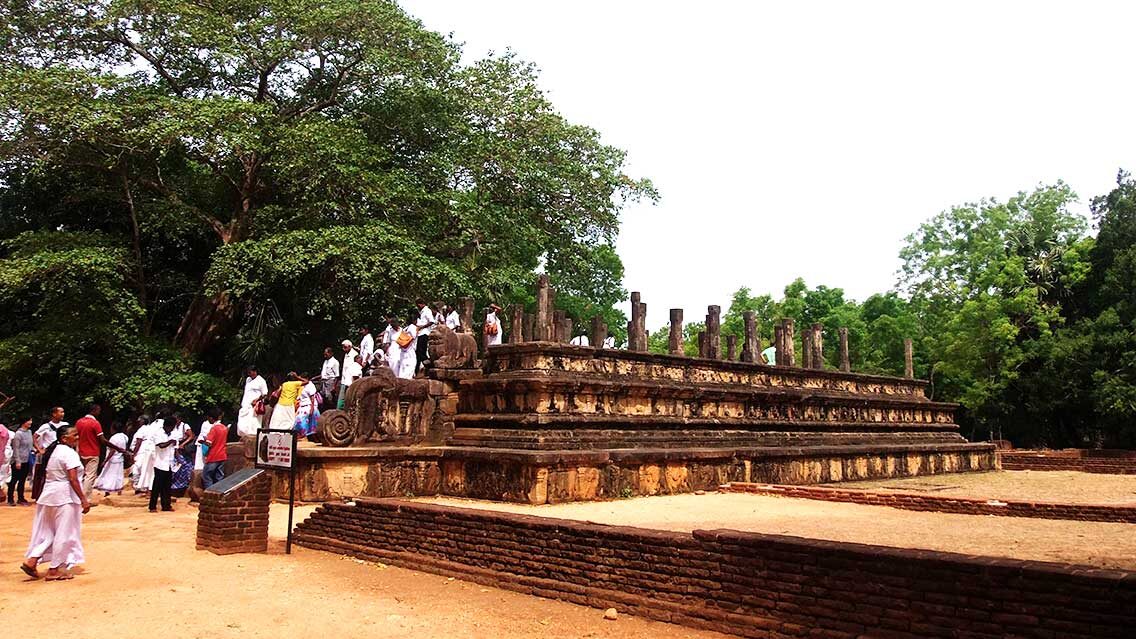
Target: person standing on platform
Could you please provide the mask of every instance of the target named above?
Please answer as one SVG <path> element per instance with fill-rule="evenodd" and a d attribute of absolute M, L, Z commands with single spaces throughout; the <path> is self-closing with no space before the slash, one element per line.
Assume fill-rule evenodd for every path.
<path fill-rule="evenodd" d="M 590 346 L 590 340 L 588 336 L 582 334 L 574 337 L 570 340 L 570 345 L 579 346 Z"/>
<path fill-rule="evenodd" d="M 445 325 L 451 330 L 457 332 L 461 327 L 461 322 L 459 313 L 454 308 L 447 304 L 443 306 L 442 312 L 443 312 L 445 319 Z"/>
<path fill-rule="evenodd" d="M 259 375 L 256 365 L 249 365 L 248 370 L 248 376 L 245 380 L 243 394 L 238 415 L 237 428 L 239 436 L 255 436 L 262 425 L 263 414 L 257 414 L 256 407 L 257 402 L 264 399 L 269 393 L 267 383 L 263 377 Z"/>
<path fill-rule="evenodd" d="M 422 298 L 416 299 L 416 306 L 418 310 L 417 318 L 412 322 L 408 322 L 408 330 L 412 323 L 415 327 L 416 339 L 415 352 L 416 362 L 419 364 L 424 364 L 428 357 L 428 338 L 435 323 L 434 313 Z"/>
<path fill-rule="evenodd" d="M 340 384 L 340 390 L 337 403 L 337 408 L 343 409 L 346 402 L 346 396 L 350 386 L 362 375 L 361 357 L 350 340 L 344 340 L 341 345 L 344 352 L 344 356 L 342 366 L 342 376 Z"/>
<path fill-rule="evenodd" d="M 45 576 L 45 580 L 60 580 L 73 578 L 70 568 L 85 561 L 81 537 L 82 515 L 90 511 L 90 504 L 83 492 L 80 480 L 82 465 L 75 447 L 78 441 L 78 433 L 68 425 L 62 425 L 55 429 L 56 441 L 48 446 L 36 471 L 35 485 L 40 489 L 33 497 L 36 501 L 36 512 L 29 545 L 21 570 L 30 577 L 39 579 L 38 563 L 47 561 L 50 567 Z"/>
<path fill-rule="evenodd" d="M 360 342 L 359 349 L 359 355 L 361 359 L 362 376 L 369 375 L 373 363 L 373 358 L 375 351 L 374 337 L 372 336 L 368 327 L 359 328 Z"/>
<path fill-rule="evenodd" d="M 340 375 L 340 365 L 338 360 L 334 357 L 334 353 L 331 347 L 324 348 L 324 361 L 321 369 L 320 380 L 320 391 L 323 396 L 325 405 L 331 405 L 336 399 Z"/>
<path fill-rule="evenodd" d="M 399 332 L 391 346 L 388 358 L 388 364 L 395 376 L 402 379 L 412 379 L 417 371 L 417 347 L 416 336 L 417 328 L 414 322 L 416 315 L 412 314 L 408 319 L 406 326 Z M 393 324 L 398 325 L 397 319 Z"/>
<path fill-rule="evenodd" d="M 486 316 L 484 327 L 484 331 L 486 336 L 486 344 L 489 346 L 502 344 L 502 326 L 498 314 L 503 308 L 495 304 L 490 304 L 490 311 Z"/>
<path fill-rule="evenodd" d="M 31 431 L 32 419 L 28 417 L 23 419 L 18 428 L 11 437 L 12 456 L 11 461 L 11 478 L 8 485 L 7 502 L 9 506 L 17 506 L 17 498 L 19 505 L 26 506 L 31 504 L 25 498 L 25 491 L 26 479 L 32 467 L 32 462 L 34 455 L 33 437 Z"/>
<path fill-rule="evenodd" d="M 380 335 L 378 347 L 385 353 L 389 353 L 389 348 L 396 338 L 399 331 L 397 327 L 400 323 L 397 317 L 387 315 L 385 318 L 386 326 Z"/>
<path fill-rule="evenodd" d="M 94 486 L 99 474 L 99 466 L 103 446 L 123 455 L 127 452 L 124 445 L 121 446 L 108 440 L 104 433 L 98 418 L 101 412 L 101 407 L 98 403 L 90 405 L 87 415 L 77 421 L 75 426 L 78 437 L 78 453 L 83 466 L 84 472 L 82 484 L 86 498 L 90 500 L 94 491 Z"/>
<path fill-rule="evenodd" d="M 761 352 L 762 363 L 769 365 L 776 365 L 777 351 L 775 346 L 771 345 Z"/>
<path fill-rule="evenodd" d="M 268 428 L 278 430 L 292 430 L 295 422 L 298 399 L 301 392 L 308 380 L 302 380 L 295 371 L 288 373 L 287 379 L 278 390 L 278 399 Z"/>
<path fill-rule="evenodd" d="M 174 431 L 173 418 L 163 420 L 161 428 L 153 437 L 154 450 L 153 483 L 149 499 L 149 512 L 157 512 L 157 506 L 160 500 L 162 512 L 172 511 L 171 488 L 173 473 L 174 456 L 178 442 L 178 438 Z"/>
<path fill-rule="evenodd" d="M 308 437 L 316 431 L 320 412 L 318 397 L 319 393 L 313 382 L 301 376 L 301 380 L 305 382 L 299 393 L 299 398 L 297 402 L 296 415 L 294 422 L 294 430 L 298 433 L 297 437 L 302 438 Z"/>

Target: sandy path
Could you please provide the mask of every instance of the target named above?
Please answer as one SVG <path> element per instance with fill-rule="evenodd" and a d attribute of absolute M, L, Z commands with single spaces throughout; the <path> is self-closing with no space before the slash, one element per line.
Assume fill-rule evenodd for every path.
<path fill-rule="evenodd" d="M 539 637 L 543 639 L 587 637 L 636 638 L 681 637 L 709 638 L 725 636 L 621 615 L 618 621 L 602 621 L 602 611 L 524 595 L 418 572 L 356 561 L 328 553 L 295 548 L 293 556 L 282 555 L 286 507 L 273 505 L 273 554 L 220 556 L 194 550 L 196 508 L 179 505 L 177 513 L 151 514 L 142 508 L 96 507 L 84 520 L 84 538 L 88 561 L 83 573 L 71 582 L 30 582 L 17 570 L 28 540 L 34 508 L 0 508 L 0 611 L 6 628 L 23 628 L 45 637 L 161 637 L 270 639 L 320 637 L 339 639 L 389 637 Z M 298 511 L 297 522 L 312 508 Z"/>
<path fill-rule="evenodd" d="M 744 494 L 716 494 L 682 495 L 601 502 L 585 502 L 537 506 L 483 502 L 451 498 L 430 498 L 422 501 L 600 523 L 682 531 L 722 528 L 870 544 L 938 550 L 970 554 L 1083 564 L 1113 568 L 1136 569 L 1136 525 L 1117 523 L 1078 522 L 1007 517 L 958 515 L 898 510 L 892 508 Z"/>
<path fill-rule="evenodd" d="M 1048 501 L 1089 504 L 1136 504 L 1136 475 L 1113 475 L 1063 471 L 1004 471 L 985 473 L 962 473 L 910 478 L 828 484 L 833 487 L 920 492 L 938 496 L 954 496 L 993 499 L 1033 501 Z"/>

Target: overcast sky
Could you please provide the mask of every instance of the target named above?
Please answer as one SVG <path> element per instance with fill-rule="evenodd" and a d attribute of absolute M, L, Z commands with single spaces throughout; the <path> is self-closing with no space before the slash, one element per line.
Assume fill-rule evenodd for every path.
<path fill-rule="evenodd" d="M 651 178 L 663 196 L 659 203 L 625 208 L 618 249 L 626 267 L 625 287 L 642 292 L 650 329 L 665 324 L 669 307 L 681 307 L 694 320 L 712 303 L 726 307 L 738 286 L 776 295 L 793 278 L 843 288 L 855 300 L 893 287 L 901 241 L 923 221 L 949 206 L 989 197 L 1004 200 L 1018 191 L 1064 179 L 1081 197 L 1085 215 L 1089 198 L 1109 191 L 1120 168 L 1136 171 L 1136 90 L 1133 39 L 1136 3 L 1064 2 L 750 2 L 403 0 L 402 5 L 431 29 L 452 34 L 470 60 L 508 48 L 541 67 L 541 84 L 566 119 L 598 128 L 606 142 L 628 151 L 629 175 Z"/>

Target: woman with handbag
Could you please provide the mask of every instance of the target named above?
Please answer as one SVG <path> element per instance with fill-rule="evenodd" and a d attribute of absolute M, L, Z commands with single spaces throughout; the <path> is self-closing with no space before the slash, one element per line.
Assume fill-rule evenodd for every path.
<path fill-rule="evenodd" d="M 295 422 L 297 413 L 297 405 L 301 391 L 308 380 L 301 381 L 299 375 L 295 372 L 288 372 L 287 379 L 274 394 L 277 399 L 268 428 L 273 429 L 291 430 Z"/>
<path fill-rule="evenodd" d="M 412 313 L 405 326 L 397 334 L 391 345 L 389 353 L 389 366 L 396 377 L 404 379 L 412 379 L 416 373 L 418 360 L 416 349 L 417 329 L 414 322 L 417 318 L 417 314 Z"/>
<path fill-rule="evenodd" d="M 36 512 L 26 558 L 20 567 L 23 572 L 34 579 L 39 579 L 38 564 L 45 561 L 51 565 L 45 577 L 48 581 L 72 579 L 71 567 L 85 561 L 81 537 L 82 515 L 90 511 L 90 506 L 80 482 L 83 466 L 75 449 L 79 436 L 73 426 L 65 425 L 56 429 L 57 440 L 46 449 L 42 463 L 37 466 L 33 480 L 33 497 L 36 501 Z"/>

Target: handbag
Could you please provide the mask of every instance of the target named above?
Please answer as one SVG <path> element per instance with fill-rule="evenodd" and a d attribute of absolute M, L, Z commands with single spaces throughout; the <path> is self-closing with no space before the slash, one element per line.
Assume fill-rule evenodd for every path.
<path fill-rule="evenodd" d="M 497 323 L 493 322 L 487 322 L 484 327 L 484 331 L 486 335 L 493 336 L 498 335 L 498 327 Z"/>
<path fill-rule="evenodd" d="M 400 348 L 407 348 L 411 344 L 414 339 L 410 333 L 406 331 L 401 331 L 396 338 L 396 342 Z"/>

